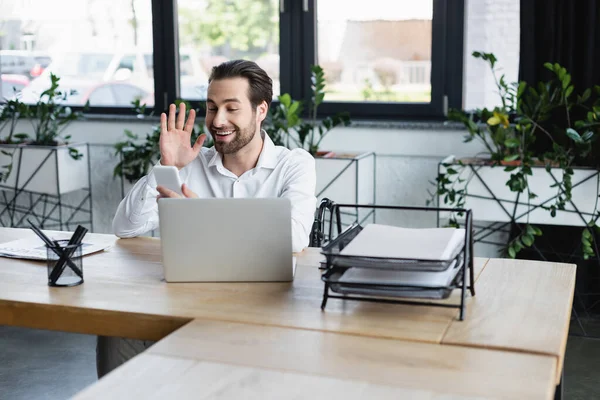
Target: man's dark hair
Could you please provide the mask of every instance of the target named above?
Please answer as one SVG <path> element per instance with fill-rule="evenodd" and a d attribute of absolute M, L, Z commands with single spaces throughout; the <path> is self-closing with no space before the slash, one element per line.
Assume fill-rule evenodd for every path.
<path fill-rule="evenodd" d="M 218 80 L 230 78 L 241 77 L 246 78 L 249 83 L 249 91 L 248 96 L 253 107 L 256 107 L 264 101 L 270 106 L 273 94 L 272 84 L 272 80 L 265 71 L 254 62 L 246 60 L 230 60 L 213 67 L 208 81 Z"/>

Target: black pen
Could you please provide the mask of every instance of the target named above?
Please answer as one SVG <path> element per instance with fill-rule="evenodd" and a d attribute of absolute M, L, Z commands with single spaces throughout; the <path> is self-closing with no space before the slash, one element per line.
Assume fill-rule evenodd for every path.
<path fill-rule="evenodd" d="M 27 220 L 29 224 L 30 224 L 31 228 L 42 240 L 48 247 L 54 248 L 54 244 L 50 238 L 49 238 L 38 228 L 28 219 Z M 61 254 L 56 253 L 59 255 Z"/>
<path fill-rule="evenodd" d="M 27 222 L 31 225 L 31 228 L 37 235 L 46 245 L 48 247 L 53 250 L 55 254 L 59 256 L 59 257 L 63 255 L 63 253 L 60 248 L 55 241 L 52 240 L 47 236 L 28 219 L 27 218 Z"/>

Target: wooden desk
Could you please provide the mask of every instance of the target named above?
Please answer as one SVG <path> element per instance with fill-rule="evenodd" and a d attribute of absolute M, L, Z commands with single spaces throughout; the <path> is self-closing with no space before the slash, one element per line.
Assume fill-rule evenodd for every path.
<path fill-rule="evenodd" d="M 576 265 L 521 260 L 491 259 L 486 266 L 485 272 L 477 282 L 478 294 L 470 300 L 468 311 L 469 318 L 464 321 L 453 321 L 442 341 L 445 344 L 453 344 L 552 355 L 558 358 L 557 382 L 559 382 L 567 340 L 573 295 L 575 286 Z"/>
<path fill-rule="evenodd" d="M 448 395 L 463 398 L 548 398 L 560 372 L 565 348 L 576 268 L 571 265 L 502 260 L 477 259 L 477 297 L 468 299 L 466 321 L 456 321 L 458 310 L 430 307 L 350 302 L 331 300 L 325 312 L 319 309 L 323 287 L 317 267 L 320 255 L 312 250 L 299 255 L 296 277 L 293 283 L 166 284 L 162 279 L 159 241 L 151 238 L 118 240 L 112 250 L 84 258 L 85 284 L 71 288 L 49 288 L 46 283 L 45 263 L 0 259 L 0 324 L 157 340 L 194 320 L 192 324 L 177 331 L 142 356 L 149 365 L 134 376 L 153 383 L 151 366 L 162 360 L 174 370 L 214 371 L 214 382 L 233 374 L 244 383 L 247 376 L 266 377 L 247 390 L 277 390 L 277 383 L 292 381 L 316 387 L 346 386 L 349 376 L 355 381 L 367 373 L 359 365 L 370 365 L 375 372 L 359 387 L 370 393 L 410 394 L 411 398 Z M 118 393 L 120 383 L 140 362 L 136 358 L 81 394 L 97 394 L 109 385 Z M 229 332 L 234 336 L 213 345 L 214 355 L 200 351 L 206 332 L 194 339 L 197 329 L 208 329 L 215 340 Z M 299 354 L 273 351 L 273 342 L 259 340 L 258 331 L 283 338 L 278 347 L 294 347 L 299 339 Z M 235 352 L 227 352 L 236 341 L 247 341 L 250 336 L 257 352 L 238 359 Z M 32 235 L 30 231 L 0 228 L 0 242 Z M 301 354 L 315 352 L 314 343 L 328 344 L 316 347 L 320 362 L 309 359 L 298 366 L 294 362 Z M 349 364 L 341 349 L 362 348 L 371 350 L 353 356 L 356 364 Z M 275 359 L 286 353 L 287 364 L 265 364 L 264 359 Z M 463 384 L 446 384 L 450 382 L 471 382 L 470 389 L 463 389 Z M 186 375 L 175 380 L 181 383 L 195 380 Z M 376 361 L 371 349 L 380 349 Z M 320 364 L 329 366 L 327 370 L 318 370 Z M 397 372 L 385 376 L 387 368 Z M 184 348 L 187 356 L 174 350 Z M 395 377 L 387 381 L 377 376 Z M 184 384 L 181 394 L 189 393 Z M 272 380 L 274 387 L 263 386 Z M 399 376 L 412 376 L 406 381 Z"/>
<path fill-rule="evenodd" d="M 250 397 L 279 399 L 283 398 L 396 399 L 474 398 L 481 399 L 548 399 L 554 392 L 553 384 L 556 361 L 553 357 L 527 354 L 346 335 L 324 332 L 224 322 L 196 320 L 163 339 L 143 354 L 82 392 L 77 398 L 84 399 L 105 397 L 116 398 L 164 398 L 171 388 L 178 386 L 186 389 L 177 390 L 177 398 L 203 398 L 202 394 L 218 394 L 224 398 L 246 398 Z"/>
<path fill-rule="evenodd" d="M 10 312 L 3 320 L 9 319 L 13 325 L 65 330 L 83 333 L 97 333 L 143 339 L 158 340 L 173 330 L 194 319 L 208 319 L 269 325 L 439 343 L 458 313 L 456 309 L 433 307 L 416 307 L 358 302 L 329 301 L 326 312 L 320 312 L 323 287 L 317 267 L 320 257 L 315 249 L 299 256 L 294 283 L 179 283 L 167 284 L 163 279 L 159 240 L 150 238 L 119 240 L 109 251 L 84 258 L 84 284 L 73 288 L 51 288 L 47 287 L 45 263 L 2 259 L 2 270 L 12 276 L 0 281 L 0 292 L 5 305 L 2 312 Z M 487 260 L 477 259 L 477 276 L 481 272 Z M 28 312 L 21 312 L 24 304 Z M 25 231 L 18 234 L 34 234 Z"/>

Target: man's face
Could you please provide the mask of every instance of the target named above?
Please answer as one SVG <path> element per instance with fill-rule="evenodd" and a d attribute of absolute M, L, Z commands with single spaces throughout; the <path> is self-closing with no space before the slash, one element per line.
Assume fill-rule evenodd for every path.
<path fill-rule="evenodd" d="M 249 84 L 246 78 L 239 77 L 212 81 L 209 85 L 206 112 L 206 125 L 214 139 L 216 150 L 222 154 L 234 154 L 248 144 L 253 138 L 260 126 L 260 122 L 264 117 L 261 109 L 258 114 L 256 109 L 252 106 L 248 97 Z"/>

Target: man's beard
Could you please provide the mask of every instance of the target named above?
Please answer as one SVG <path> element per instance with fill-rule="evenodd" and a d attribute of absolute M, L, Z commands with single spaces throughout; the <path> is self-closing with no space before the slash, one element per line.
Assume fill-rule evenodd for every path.
<path fill-rule="evenodd" d="M 246 128 L 242 129 L 235 125 L 234 126 L 234 137 L 232 141 L 226 142 L 222 142 L 218 141 L 215 134 L 212 135 L 215 137 L 214 142 L 215 149 L 222 154 L 233 154 L 237 152 L 249 143 L 253 138 L 256 132 L 256 127 L 253 122 L 251 122 Z"/>

